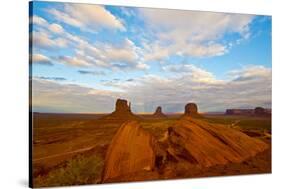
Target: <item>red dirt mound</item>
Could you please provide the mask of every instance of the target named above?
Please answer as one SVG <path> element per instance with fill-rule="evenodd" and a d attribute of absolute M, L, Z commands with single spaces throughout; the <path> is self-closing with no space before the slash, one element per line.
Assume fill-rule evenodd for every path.
<path fill-rule="evenodd" d="M 151 174 L 155 166 L 156 152 L 156 147 L 157 143 L 153 136 L 142 128 L 136 121 L 129 121 L 131 122 L 124 123 L 119 129 L 113 138 L 109 147 L 106 154 L 105 164 L 103 173 L 102 182 L 111 182 L 115 180 L 122 181 L 127 180 L 127 175 L 134 175 L 133 181 L 139 179 L 135 177 L 140 173 L 146 172 Z"/>
<path fill-rule="evenodd" d="M 168 153 L 178 160 L 184 160 L 188 161 L 193 164 L 197 164 L 203 167 L 208 167 L 216 165 L 223 165 L 232 162 L 238 163 L 256 155 L 256 154 L 265 150 L 269 147 L 267 144 L 258 139 L 252 138 L 241 132 L 234 129 L 229 128 L 225 126 L 217 124 L 211 124 L 205 121 L 199 119 L 195 119 L 190 117 L 185 117 L 180 120 L 173 126 L 168 129 L 168 141 L 169 145 L 168 149 Z"/>

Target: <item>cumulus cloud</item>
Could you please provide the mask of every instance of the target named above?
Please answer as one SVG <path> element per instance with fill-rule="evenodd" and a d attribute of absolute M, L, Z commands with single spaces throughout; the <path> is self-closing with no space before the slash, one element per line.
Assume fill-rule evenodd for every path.
<path fill-rule="evenodd" d="M 51 9 L 47 10 L 47 12 L 54 16 L 56 19 L 72 26 L 77 27 L 85 31 L 90 31 L 95 32 L 101 29 L 101 28 L 112 29 L 125 30 L 125 28 L 121 21 L 102 6 L 98 5 L 82 4 L 64 4 L 64 6 L 63 11 L 55 9 Z"/>
<path fill-rule="evenodd" d="M 48 26 L 48 22 L 43 18 L 36 15 L 35 14 L 32 18 L 32 24 L 34 24 L 44 26 Z"/>
<path fill-rule="evenodd" d="M 67 61 L 71 61 L 71 59 L 79 60 L 80 62 L 84 62 L 91 66 L 110 69 L 119 69 L 117 70 L 124 69 L 124 70 L 133 69 L 144 70 L 149 68 L 148 65 L 141 62 L 139 52 L 140 51 L 136 45 L 132 41 L 125 37 L 124 41 L 117 45 L 108 43 L 101 43 L 97 42 L 94 44 L 90 44 L 89 42 L 83 41 L 79 42 L 78 48 L 77 46 L 76 53 Z M 78 65 L 80 64 L 75 64 Z"/>
<path fill-rule="evenodd" d="M 233 70 L 228 73 L 229 76 L 235 81 L 248 81 L 256 79 L 257 76 L 261 78 L 264 78 L 270 75 L 271 75 L 271 69 L 258 65 L 251 65 L 253 66 L 249 66 L 242 68 L 244 69 L 237 70 Z M 271 79 L 270 77 L 267 79 Z"/>
<path fill-rule="evenodd" d="M 150 69 L 148 65 L 142 62 L 141 57 L 142 50 L 136 46 L 134 42 L 127 38 L 124 38 L 121 42 L 117 44 L 113 44 L 105 42 L 101 42 L 97 41 L 93 43 L 81 38 L 80 36 L 75 35 L 68 32 L 60 25 L 56 23 L 49 23 L 44 19 L 38 16 L 34 16 L 33 20 L 37 20 L 35 22 L 39 27 L 38 31 L 33 31 L 33 47 L 38 49 L 39 48 L 48 50 L 67 47 L 69 48 L 73 48 L 74 53 L 70 55 L 61 55 L 56 58 L 57 61 L 66 64 L 74 66 L 85 66 L 108 69 L 127 70 L 129 69 L 134 70 L 145 70 Z"/>
<path fill-rule="evenodd" d="M 49 34 L 49 33 L 43 31 L 39 32 L 35 31 L 33 33 L 32 40 L 32 44 L 34 48 L 40 48 L 49 50 L 52 49 L 59 48 L 63 48 L 67 47 L 68 41 L 64 38 L 56 37 L 56 38 Z"/>
<path fill-rule="evenodd" d="M 213 40 L 217 39 L 221 37 L 227 32 L 232 32 L 237 33 L 244 37 L 249 35 L 249 25 L 255 16 L 250 15 L 236 14 L 219 13 L 211 12 L 189 11 L 174 10 L 156 9 L 140 9 L 141 13 L 154 30 L 159 31 L 160 37 L 163 39 L 171 39 L 177 41 L 185 40 L 190 41 L 202 41 Z"/>
<path fill-rule="evenodd" d="M 53 65 L 51 61 L 47 56 L 40 54 L 33 54 L 31 55 L 32 59 L 32 63 L 44 65 Z"/>
<path fill-rule="evenodd" d="M 51 23 L 49 27 L 50 31 L 52 31 L 54 33 L 63 33 L 64 30 L 62 26 L 58 24 L 54 23 L 52 25 Z"/>
<path fill-rule="evenodd" d="M 56 23 L 50 23 L 46 20 L 40 16 L 34 15 L 32 19 L 33 23 L 36 27 L 36 28 L 32 33 L 32 44 L 33 48 L 38 49 L 40 48 L 49 50 L 59 48 L 66 48 L 68 45 L 68 39 L 62 35 L 67 33 L 68 32 L 64 32 L 64 30 L 62 26 Z"/>
<path fill-rule="evenodd" d="M 34 92 L 33 99 L 35 107 L 48 107 L 45 109 L 56 108 L 62 111 L 81 112 L 112 112 L 116 98 L 125 98 L 132 102 L 132 109 L 136 112 L 153 112 L 157 106 L 162 105 L 164 112 L 183 112 L 184 105 L 189 102 L 197 102 L 200 112 L 211 111 L 224 111 L 228 108 L 253 108 L 257 106 L 262 106 L 267 108 L 271 108 L 271 69 L 261 66 L 252 66 L 234 71 L 230 79 L 224 80 L 219 80 L 211 73 L 203 69 L 190 65 L 183 65 L 182 67 L 174 68 L 170 67 L 165 69 L 173 73 L 181 70 L 180 74 L 167 76 L 147 75 L 132 79 L 128 79 L 123 81 L 118 80 L 102 82 L 102 84 L 112 88 L 112 90 L 101 90 L 70 84 L 62 84 L 38 78 L 34 80 Z M 237 80 L 237 78 L 241 78 L 246 76 L 250 79 Z"/>
<path fill-rule="evenodd" d="M 243 39 L 249 38 L 251 34 L 249 26 L 255 16 L 250 15 L 218 13 L 210 12 L 188 11 L 175 10 L 153 9 L 141 9 L 138 10 L 144 18 L 148 26 L 154 33 L 155 42 L 153 43 L 147 44 L 146 55 L 145 60 L 158 60 L 166 58 L 171 55 L 181 55 L 197 57 L 219 56 L 228 52 L 228 46 L 219 42 L 219 41 L 226 33 L 236 33 Z"/>
<path fill-rule="evenodd" d="M 145 61 L 160 61 L 172 55 L 188 56 L 199 57 L 206 57 L 219 56 L 224 54 L 228 51 L 226 46 L 217 43 L 213 44 L 209 44 L 205 45 L 201 44 L 186 43 L 182 41 L 181 41 L 167 46 L 160 43 L 153 43 L 150 45 L 146 46 L 145 52 L 143 57 Z"/>
<path fill-rule="evenodd" d="M 79 66 L 89 66 L 90 64 L 86 61 L 82 59 L 76 58 L 78 57 L 63 56 L 59 56 L 57 59 L 58 61 L 68 65 Z"/>
<path fill-rule="evenodd" d="M 118 95 L 111 91 L 99 90 L 79 85 L 73 84 L 62 84 L 55 81 L 45 80 L 46 79 L 33 78 L 32 83 L 33 90 L 32 91 L 32 101 L 33 111 L 44 112 L 70 112 L 74 113 L 81 112 L 109 112 L 113 111 L 114 107 L 114 101 Z"/>
<path fill-rule="evenodd" d="M 172 72 L 180 75 L 184 75 L 186 78 L 187 76 L 191 79 L 190 80 L 197 82 L 206 82 L 207 84 L 218 83 L 222 82 L 221 80 L 217 80 L 213 74 L 205 70 L 195 66 L 191 64 L 174 64 L 176 65 L 171 65 L 163 66 L 163 70 L 166 71 Z"/>
<path fill-rule="evenodd" d="M 190 65 L 183 65 L 176 67 L 167 67 L 166 70 L 169 70 L 174 73 L 180 70 L 180 74 L 168 76 L 147 75 L 137 79 L 132 83 L 128 82 L 116 83 L 111 83 L 116 88 L 120 87 L 132 102 L 136 103 L 135 110 L 141 112 L 152 112 L 156 106 L 160 105 L 163 106 L 164 110 L 170 112 L 182 112 L 184 105 L 188 102 L 197 102 L 201 111 L 223 111 L 227 108 L 253 108 L 257 106 L 261 106 L 269 108 L 271 107 L 271 69 L 262 66 L 245 68 L 235 71 L 236 75 L 232 79 L 224 80 L 218 80 L 212 73 L 197 67 Z M 246 75 L 250 75 L 252 79 L 239 81 L 235 78 L 240 78 Z"/>

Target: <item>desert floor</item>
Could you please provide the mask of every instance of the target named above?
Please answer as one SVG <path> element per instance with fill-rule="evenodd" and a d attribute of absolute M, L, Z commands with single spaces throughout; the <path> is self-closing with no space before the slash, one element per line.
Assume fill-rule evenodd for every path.
<path fill-rule="evenodd" d="M 32 160 L 33 168 L 34 187 L 68 185 L 89 184 L 100 183 L 101 172 L 103 168 L 106 151 L 114 135 L 122 123 L 109 120 L 100 119 L 104 114 L 53 114 L 33 113 L 33 156 Z M 190 167 L 186 168 L 186 165 L 178 163 L 177 165 L 171 164 L 160 170 L 158 175 L 149 174 L 145 174 L 142 180 L 169 179 L 189 178 L 213 176 L 222 176 L 231 175 L 250 174 L 271 173 L 271 117 L 232 116 L 220 114 L 207 114 L 200 118 L 211 123 L 217 123 L 240 130 L 249 136 L 259 138 L 270 145 L 269 149 L 241 163 L 232 163 L 225 165 L 219 165 L 207 168 Z M 162 139 L 169 126 L 171 126 L 179 119 L 180 115 L 168 115 L 168 117 L 163 119 L 155 119 L 148 115 L 139 115 L 142 119 L 139 121 L 141 126 L 155 136 L 158 141 Z"/>

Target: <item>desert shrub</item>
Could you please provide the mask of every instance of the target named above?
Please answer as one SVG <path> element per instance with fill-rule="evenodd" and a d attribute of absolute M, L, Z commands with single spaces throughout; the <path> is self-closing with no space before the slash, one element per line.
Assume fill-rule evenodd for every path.
<path fill-rule="evenodd" d="M 78 185 L 96 183 L 100 178 L 103 166 L 103 161 L 101 157 L 96 155 L 86 157 L 81 155 L 79 156 L 74 158 L 66 162 L 65 166 L 60 167 L 51 171 L 45 176 L 38 176 L 35 180 L 35 185 L 36 187 L 47 186 L 57 186 L 74 185 Z"/>

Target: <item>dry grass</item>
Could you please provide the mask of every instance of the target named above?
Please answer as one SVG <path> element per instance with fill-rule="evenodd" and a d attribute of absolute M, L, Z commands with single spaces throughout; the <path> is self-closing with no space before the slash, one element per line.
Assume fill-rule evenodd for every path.
<path fill-rule="evenodd" d="M 97 183 L 100 179 L 103 166 L 103 160 L 100 156 L 94 155 L 87 157 L 86 157 L 82 155 L 79 156 L 69 160 L 65 163 L 65 165 L 60 166 L 60 167 L 50 171 L 47 175 L 39 175 L 39 176 L 35 178 L 35 187 L 56 186 L 57 186 L 80 185 L 92 183 L 92 184 Z"/>

